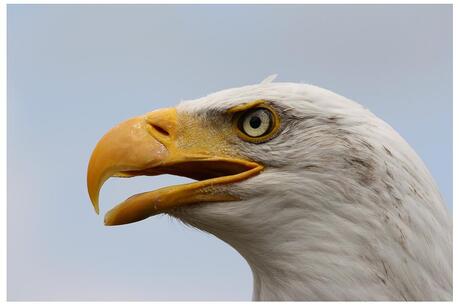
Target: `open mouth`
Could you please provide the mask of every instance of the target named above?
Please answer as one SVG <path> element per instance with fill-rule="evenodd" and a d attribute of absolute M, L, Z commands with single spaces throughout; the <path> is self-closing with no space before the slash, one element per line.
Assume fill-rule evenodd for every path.
<path fill-rule="evenodd" d="M 218 188 L 220 186 L 239 182 L 247 179 L 259 173 L 263 169 L 259 164 L 242 160 L 212 159 L 207 160 L 180 162 L 168 165 L 164 165 L 144 170 L 124 171 L 114 174 L 114 177 L 153 176 L 164 174 L 176 175 L 198 180 L 198 181 L 190 183 L 170 186 L 147 192 L 137 194 L 130 197 L 106 213 L 104 221 L 105 225 L 118 225 L 136 222 L 157 214 L 166 212 L 172 209 L 183 206 L 206 202 L 215 202 L 234 201 L 239 199 L 223 190 Z"/>
<path fill-rule="evenodd" d="M 154 176 L 164 174 L 176 175 L 178 176 L 185 177 L 199 181 L 204 181 L 211 179 L 222 177 L 224 178 L 244 173 L 254 168 L 255 163 L 248 162 L 243 160 L 225 159 L 211 159 L 191 161 L 185 161 L 161 165 L 143 170 L 122 171 L 114 175 L 114 177 L 123 177 L 148 176 Z"/>
<path fill-rule="evenodd" d="M 191 183 L 171 186 L 134 195 L 119 204 L 107 213 L 104 221 L 106 225 L 118 225 L 136 222 L 157 214 L 182 206 L 206 202 L 214 202 L 233 201 L 239 199 L 222 186 L 245 180 L 260 173 L 264 167 L 257 163 L 240 158 L 222 154 L 217 147 L 188 147 L 184 149 L 177 148 L 177 117 L 174 109 L 167 109 L 151 112 L 148 120 L 145 116 L 135 117 L 116 126 L 103 136 L 94 149 L 89 162 L 87 176 L 88 192 L 96 212 L 99 213 L 98 199 L 100 190 L 105 181 L 111 177 L 153 176 L 167 174 L 182 176 L 197 180 Z M 198 139 L 187 139 L 195 145 Z M 151 123 L 153 116 L 155 125 Z"/>

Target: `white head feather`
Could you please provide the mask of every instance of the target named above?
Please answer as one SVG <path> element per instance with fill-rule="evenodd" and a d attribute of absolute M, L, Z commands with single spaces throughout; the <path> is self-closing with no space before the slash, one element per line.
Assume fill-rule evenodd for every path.
<path fill-rule="evenodd" d="M 254 278 L 254 300 L 452 300 L 452 222 L 431 175 L 415 152 L 390 126 L 357 103 L 318 87 L 303 84 L 263 82 L 255 85 L 221 91 L 200 99 L 182 102 L 177 111 L 204 115 L 210 122 L 213 116 L 236 105 L 262 99 L 270 102 L 280 113 L 282 120 L 281 134 L 266 143 L 254 144 L 242 141 L 235 144 L 241 155 L 265 165 L 265 172 L 248 180 L 226 187 L 230 193 L 238 195 L 243 201 L 205 204 L 180 208 L 171 213 L 186 223 L 215 235 L 235 248 L 249 262 Z"/>

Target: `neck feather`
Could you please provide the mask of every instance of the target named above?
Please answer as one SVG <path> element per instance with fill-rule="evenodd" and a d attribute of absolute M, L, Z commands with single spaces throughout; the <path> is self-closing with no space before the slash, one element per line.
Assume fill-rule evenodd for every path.
<path fill-rule="evenodd" d="M 279 172 L 271 179 L 267 175 L 254 180 L 262 180 L 267 188 L 263 196 L 259 195 L 237 202 L 204 204 L 177 211 L 173 214 L 186 223 L 215 235 L 235 248 L 247 261 L 253 273 L 254 281 L 253 299 L 258 300 L 443 300 L 452 298 L 452 275 L 451 222 L 438 194 L 422 188 L 423 182 L 415 179 L 403 184 L 389 180 L 370 184 L 366 187 L 356 185 L 352 179 L 348 182 L 335 175 L 328 176 L 327 172 L 322 171 L 317 174 L 302 175 L 290 181 Z M 426 194 L 409 193 L 403 190 L 411 187 Z M 274 192 L 281 183 L 292 189 Z"/>

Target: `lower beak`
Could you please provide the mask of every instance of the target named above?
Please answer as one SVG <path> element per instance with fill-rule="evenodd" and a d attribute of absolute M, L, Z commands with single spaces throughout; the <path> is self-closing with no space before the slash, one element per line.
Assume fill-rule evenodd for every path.
<path fill-rule="evenodd" d="M 241 181 L 258 174 L 264 168 L 259 164 L 239 158 L 225 157 L 215 154 L 201 154 L 208 151 L 179 150 L 176 145 L 178 126 L 176 110 L 172 108 L 158 110 L 139 117 L 132 118 L 112 128 L 96 145 L 89 162 L 87 176 L 87 183 L 89 195 L 96 212 L 99 213 L 98 199 L 100 190 L 105 181 L 111 177 L 129 177 L 143 175 L 153 176 L 163 174 L 171 174 L 188 177 L 199 181 L 187 184 L 172 186 L 132 196 L 108 212 L 105 218 L 105 225 L 117 225 L 135 222 L 156 214 L 166 212 L 177 207 L 205 202 L 217 202 L 238 200 L 236 196 L 232 195 L 225 189 L 219 189 L 218 187 Z"/>

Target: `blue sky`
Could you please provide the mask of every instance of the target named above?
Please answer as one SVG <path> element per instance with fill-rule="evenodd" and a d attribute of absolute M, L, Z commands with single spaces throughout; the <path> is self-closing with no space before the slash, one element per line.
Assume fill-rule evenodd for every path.
<path fill-rule="evenodd" d="M 256 83 L 273 73 L 279 74 L 278 81 L 305 82 L 326 88 L 359 102 L 393 126 L 413 147 L 425 162 L 438 184 L 448 207 L 452 209 L 452 13 L 450 5 L 347 5 L 248 6 L 230 5 L 8 5 L 8 300 L 247 300 L 251 299 L 252 279 L 249 267 L 241 256 L 229 246 L 208 234 L 188 228 L 167 216 L 159 216 L 124 227 L 103 227 L 103 216 L 95 216 L 86 192 L 86 167 L 91 152 L 98 139 L 111 127 L 122 120 L 160 107 L 173 106 L 183 99 L 197 98 L 217 90 Z M 102 214 L 129 195 L 189 180 L 166 175 L 157 178 L 110 179 L 101 192 L 101 208 Z"/>

